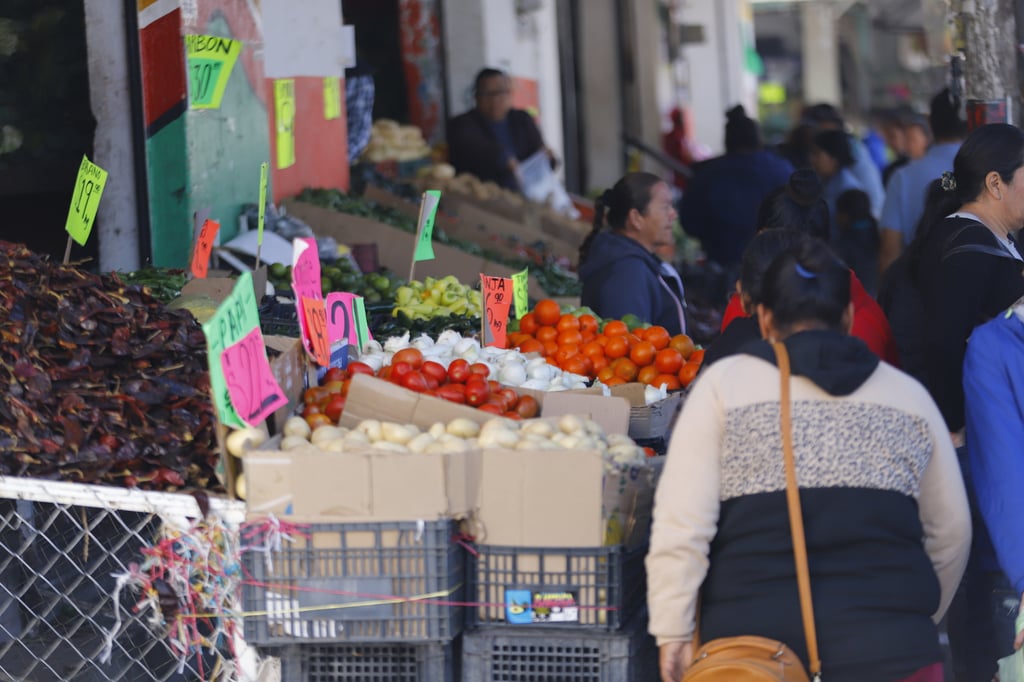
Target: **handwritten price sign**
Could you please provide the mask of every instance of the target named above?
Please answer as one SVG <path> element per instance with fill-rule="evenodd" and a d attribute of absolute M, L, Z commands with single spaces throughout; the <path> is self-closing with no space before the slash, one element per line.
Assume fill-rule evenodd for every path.
<path fill-rule="evenodd" d="M 195 243 L 190 270 L 194 277 L 199 278 L 203 278 L 207 277 L 210 257 L 220 225 L 218 221 L 207 219 L 203 224 Z"/>
<path fill-rule="evenodd" d="M 314 351 L 311 343 L 309 325 L 302 302 L 303 298 L 308 298 L 321 300 L 321 309 L 323 296 L 321 278 L 321 271 L 317 245 L 315 239 L 309 238 L 297 238 L 293 242 L 292 290 L 295 296 L 297 312 L 303 344 L 308 353 L 313 357 Z"/>
<path fill-rule="evenodd" d="M 517 320 L 522 318 L 529 310 L 528 297 L 528 282 L 529 268 L 524 268 L 523 270 L 512 275 L 515 310 L 515 315 Z"/>
<path fill-rule="evenodd" d="M 99 202 L 103 192 L 108 176 L 107 172 L 83 156 L 82 162 L 78 173 L 66 223 L 66 230 L 72 239 L 82 246 L 86 244 L 94 224 Z"/>
<path fill-rule="evenodd" d="M 340 79 L 337 77 L 324 77 L 323 82 L 324 112 L 324 120 L 332 120 L 340 118 L 341 114 L 341 98 Z"/>
<path fill-rule="evenodd" d="M 211 390 L 216 408 L 222 422 L 231 427 L 242 427 L 244 423 L 232 404 L 221 360 L 224 350 L 240 341 L 252 331 L 259 329 L 259 318 L 251 272 L 244 272 L 239 277 L 230 295 L 223 301 L 214 314 L 202 327 L 207 340 Z"/>
<path fill-rule="evenodd" d="M 354 317 L 354 308 L 356 299 L 361 298 L 355 294 L 339 292 L 333 292 L 328 295 L 326 299 L 327 320 L 330 344 L 332 345 L 337 342 L 344 342 L 350 345 L 358 346 L 358 337 Z"/>
<path fill-rule="evenodd" d="M 185 35 L 188 69 L 190 107 L 194 109 L 212 109 L 219 108 L 232 70 L 241 50 L 242 42 L 218 36 L 200 35 Z"/>
<path fill-rule="evenodd" d="M 303 297 L 302 301 L 313 357 L 320 366 L 326 367 L 330 366 L 330 345 L 328 339 L 328 329 L 325 305 L 322 298 L 309 298 Z"/>
<path fill-rule="evenodd" d="M 231 402 L 240 418 L 250 426 L 255 426 L 263 421 L 276 410 L 286 405 L 288 401 L 273 375 L 266 353 L 264 341 L 259 328 L 255 328 L 239 341 L 225 348 L 221 356 L 221 362 Z"/>
<path fill-rule="evenodd" d="M 277 165 L 277 169 L 285 169 L 295 164 L 295 116 L 296 112 L 294 79 L 280 79 L 274 81 Z"/>
<path fill-rule="evenodd" d="M 510 307 L 513 301 L 513 282 L 510 278 L 494 277 L 481 274 L 481 281 L 483 297 L 484 334 L 485 344 L 502 348 L 506 346 L 507 330 L 507 324 Z"/>

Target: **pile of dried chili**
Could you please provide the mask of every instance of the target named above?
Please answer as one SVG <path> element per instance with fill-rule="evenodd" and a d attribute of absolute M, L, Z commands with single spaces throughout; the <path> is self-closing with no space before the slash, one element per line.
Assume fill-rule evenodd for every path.
<path fill-rule="evenodd" d="M 93 483 L 108 483 L 158 490 L 192 487 L 217 490 L 220 486 L 214 472 L 217 459 L 204 334 L 189 311 L 168 309 L 137 285 L 126 286 L 116 275 L 98 276 L 75 267 L 58 264 L 21 246 L 0 241 L 0 450 L 0 474 Z"/>

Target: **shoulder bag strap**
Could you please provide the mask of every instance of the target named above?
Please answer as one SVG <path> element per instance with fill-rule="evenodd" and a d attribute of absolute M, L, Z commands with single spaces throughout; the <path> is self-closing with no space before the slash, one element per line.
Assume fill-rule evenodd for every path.
<path fill-rule="evenodd" d="M 812 599 L 806 544 L 793 449 L 792 433 L 790 389 L 790 367 L 787 349 L 781 342 L 774 342 L 773 346 L 776 356 L 781 378 L 781 396 L 780 400 L 781 428 L 786 475 L 786 492 L 802 616 L 806 639 L 810 670 L 813 680 L 821 680 L 821 663 L 819 655 Z"/>

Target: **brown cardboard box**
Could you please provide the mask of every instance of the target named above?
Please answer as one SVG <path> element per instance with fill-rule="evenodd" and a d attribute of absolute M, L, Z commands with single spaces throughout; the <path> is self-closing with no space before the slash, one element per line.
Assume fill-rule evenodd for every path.
<path fill-rule="evenodd" d="M 310 362 L 300 339 L 291 337 L 270 335 L 263 338 L 267 349 L 278 351 L 278 355 L 270 360 L 271 371 L 288 400 L 288 405 L 277 410 L 269 420 L 272 434 L 280 433 L 286 420 L 293 414 L 302 401 L 303 393 L 307 386 L 315 385 L 315 368 Z"/>
<path fill-rule="evenodd" d="M 479 453 L 475 452 L 409 455 L 371 450 L 349 453 L 324 452 L 311 445 L 291 451 L 261 450 L 248 453 L 244 459 L 248 486 L 247 507 L 251 515 L 286 515 L 306 519 L 355 521 L 360 520 L 383 520 L 396 521 L 465 518 L 475 505 Z"/>
<path fill-rule="evenodd" d="M 644 395 L 645 385 L 634 382 L 610 388 L 612 395 L 627 399 L 630 405 L 630 414 L 628 435 L 635 439 L 644 439 L 667 438 L 682 405 L 684 393 L 680 392 L 670 393 L 667 398 L 651 405 L 646 405 Z"/>
<path fill-rule="evenodd" d="M 300 201 L 289 201 L 284 204 L 289 214 L 293 215 L 309 224 L 317 235 L 332 237 L 343 244 L 355 244 L 372 242 L 377 244 L 380 264 L 403 277 L 408 275 L 414 248 L 413 235 L 391 226 L 361 217 L 337 212 Z M 473 285 L 478 282 L 481 273 L 497 276 L 511 276 L 512 270 L 507 266 L 484 259 L 443 244 L 434 243 L 435 260 L 416 262 L 415 278 L 421 280 L 427 276 L 441 278 L 447 275 L 452 275 L 465 284 Z M 544 292 L 533 276 L 529 280 L 529 294 L 536 298 L 544 298 Z"/>
<path fill-rule="evenodd" d="M 486 545 L 532 547 L 592 547 L 623 543 L 631 547 L 646 543 L 658 469 L 654 463 L 607 472 L 603 457 L 597 451 L 541 451 L 485 450 L 481 452 L 481 473 L 474 533 L 478 541 Z"/>

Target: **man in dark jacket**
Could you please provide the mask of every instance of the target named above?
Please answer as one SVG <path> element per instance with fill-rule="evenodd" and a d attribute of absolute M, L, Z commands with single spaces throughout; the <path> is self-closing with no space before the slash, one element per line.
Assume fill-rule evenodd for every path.
<path fill-rule="evenodd" d="M 486 67 L 476 75 L 474 90 L 476 102 L 475 108 L 452 119 L 448 125 L 449 161 L 459 173 L 471 173 L 483 181 L 492 181 L 507 189 L 520 191 L 516 170 L 519 162 L 546 148 L 540 132 L 529 112 L 512 108 L 512 92 L 510 79 L 504 72 Z"/>

